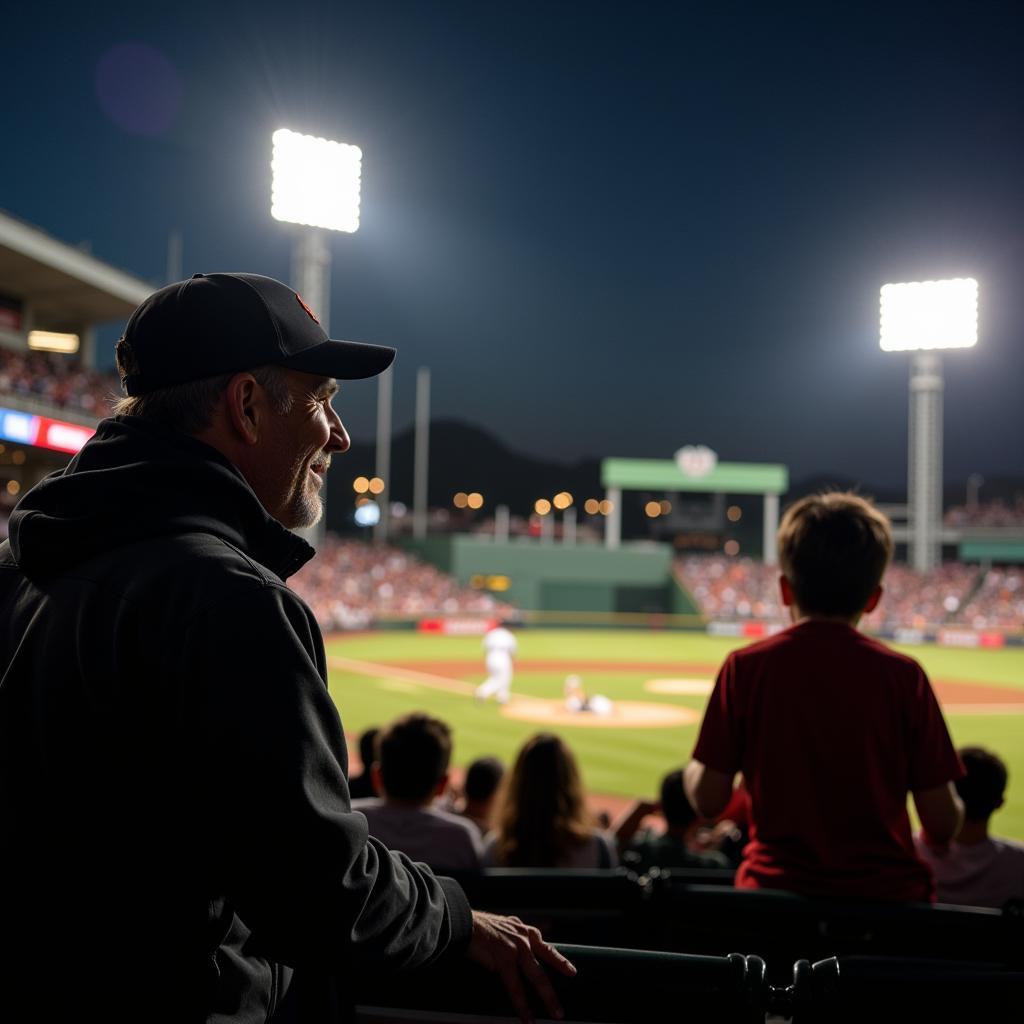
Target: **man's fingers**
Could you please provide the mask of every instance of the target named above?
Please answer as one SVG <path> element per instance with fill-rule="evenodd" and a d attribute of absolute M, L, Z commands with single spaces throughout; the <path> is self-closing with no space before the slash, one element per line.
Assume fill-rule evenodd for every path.
<path fill-rule="evenodd" d="M 516 1012 L 523 1024 L 533 1024 L 533 1017 L 520 978 L 517 964 L 513 962 L 501 968 L 498 974 Z"/>
<path fill-rule="evenodd" d="M 575 976 L 577 972 L 576 967 L 552 945 L 544 941 L 538 934 L 537 938 L 531 943 L 534 956 L 553 967 L 563 974 L 570 977 Z"/>
<path fill-rule="evenodd" d="M 550 981 L 541 965 L 531 952 L 527 951 L 521 958 L 522 969 L 530 983 L 541 999 L 551 1016 L 560 1020 L 564 1015 L 560 1002 Z"/>

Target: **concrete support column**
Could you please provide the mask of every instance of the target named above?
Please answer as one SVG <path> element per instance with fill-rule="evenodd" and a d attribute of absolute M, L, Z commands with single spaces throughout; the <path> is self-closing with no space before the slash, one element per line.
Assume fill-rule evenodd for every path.
<path fill-rule="evenodd" d="M 779 522 L 779 495 L 765 493 L 764 498 L 763 529 L 763 562 L 767 565 L 777 565 L 777 551 L 776 538 Z"/>
<path fill-rule="evenodd" d="M 908 452 L 908 522 L 910 534 L 910 563 L 915 570 L 926 572 L 941 562 L 941 538 L 943 455 L 943 434 L 942 429 L 944 385 L 941 358 L 937 352 L 919 352 L 912 357 L 910 384 L 910 406 Z"/>
<path fill-rule="evenodd" d="M 606 490 L 606 498 L 611 504 L 611 509 L 605 520 L 605 545 L 607 549 L 618 549 L 621 542 L 621 517 L 622 495 L 621 488 L 611 487 Z"/>
<path fill-rule="evenodd" d="M 413 532 L 416 539 L 426 538 L 428 523 L 428 479 L 429 433 L 430 373 L 429 368 L 420 367 L 417 374 L 414 483 L 413 512 Z"/>
<path fill-rule="evenodd" d="M 575 507 L 571 507 L 566 509 L 563 515 L 563 544 L 574 546 L 576 542 L 577 513 Z"/>
<path fill-rule="evenodd" d="M 494 539 L 496 543 L 507 543 L 509 539 L 510 523 L 510 511 L 509 506 L 505 505 L 496 506 L 494 524 Z"/>

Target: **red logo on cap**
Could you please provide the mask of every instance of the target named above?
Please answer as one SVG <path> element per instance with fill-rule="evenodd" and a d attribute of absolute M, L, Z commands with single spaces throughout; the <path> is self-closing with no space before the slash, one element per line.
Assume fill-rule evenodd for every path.
<path fill-rule="evenodd" d="M 319 324 L 319 320 L 308 305 L 303 300 L 296 292 L 296 299 L 310 317 L 315 323 Z"/>

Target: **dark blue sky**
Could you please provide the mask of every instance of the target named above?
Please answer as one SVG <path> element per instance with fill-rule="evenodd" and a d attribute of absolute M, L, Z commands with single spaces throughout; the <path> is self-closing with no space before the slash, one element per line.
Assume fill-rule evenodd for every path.
<path fill-rule="evenodd" d="M 669 457 L 683 443 L 707 443 L 724 459 L 785 462 L 796 477 L 821 470 L 887 485 L 905 479 L 908 358 L 877 350 L 878 287 L 887 281 L 973 275 L 981 282 L 980 346 L 946 357 L 946 475 L 1024 473 L 1024 9 L 1016 3 L 777 4 L 384 2 L 259 4 L 229 0 L 215 4 L 28 5 L 5 16 L 0 207 L 145 278 L 162 283 L 169 229 L 184 232 L 184 271 L 249 270 L 287 278 L 292 235 L 269 217 L 269 134 L 279 126 L 357 143 L 364 151 L 363 225 L 357 235 L 333 237 L 332 334 L 397 345 L 396 427 L 410 422 L 416 367 L 433 368 L 435 415 L 465 418 L 493 431 L 514 449 L 568 459 L 591 455 Z M 352 384 L 340 405 L 354 435 L 373 431 L 374 387 Z M 148 47 L 151 64 L 126 62 L 126 43 Z"/>

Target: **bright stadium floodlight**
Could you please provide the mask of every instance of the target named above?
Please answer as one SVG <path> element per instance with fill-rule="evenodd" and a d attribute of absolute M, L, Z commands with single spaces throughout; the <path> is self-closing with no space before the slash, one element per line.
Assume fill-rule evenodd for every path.
<path fill-rule="evenodd" d="M 943 407 L 944 383 L 941 350 L 975 347 L 978 340 L 978 282 L 971 278 L 883 285 L 880 294 L 880 346 L 883 351 L 912 353 L 909 388 L 907 505 L 909 533 L 908 556 L 913 568 L 924 573 L 940 564 L 942 551 Z"/>
<path fill-rule="evenodd" d="M 978 282 L 971 278 L 948 280 L 887 284 L 881 288 L 880 346 L 883 351 L 922 351 L 974 347 L 978 338 Z"/>
<path fill-rule="evenodd" d="M 359 147 L 293 132 L 287 129 L 279 129 L 273 133 L 271 214 L 276 220 L 352 233 L 359 229 L 362 152 Z"/>

